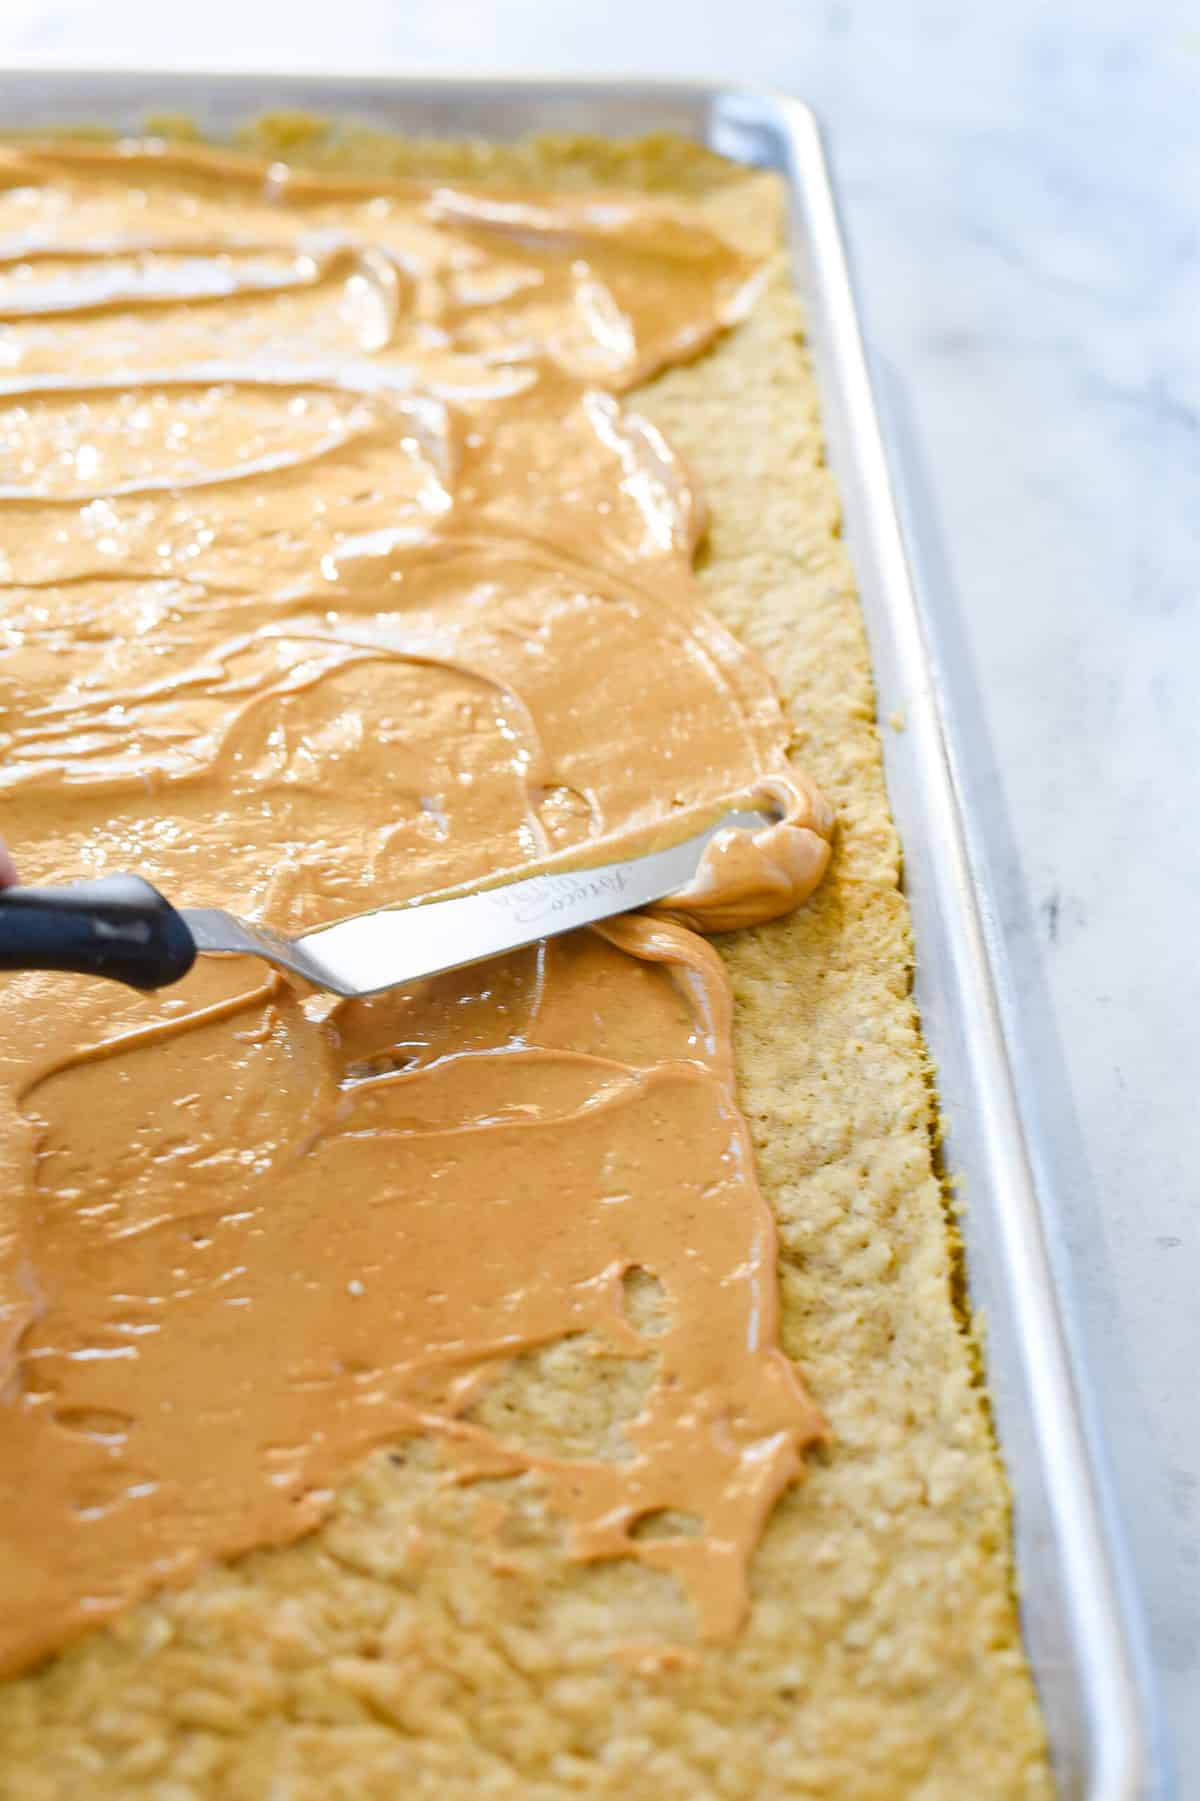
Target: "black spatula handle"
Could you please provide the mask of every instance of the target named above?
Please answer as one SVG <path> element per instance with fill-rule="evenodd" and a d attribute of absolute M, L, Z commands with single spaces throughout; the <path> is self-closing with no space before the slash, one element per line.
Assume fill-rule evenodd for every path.
<path fill-rule="evenodd" d="M 110 978 L 147 991 L 172 983 L 186 975 L 196 958 L 196 945 L 183 918 L 150 883 L 137 876 L 121 874 L 59 888 L 12 887 L 0 891 L 0 969 L 59 970 Z"/>

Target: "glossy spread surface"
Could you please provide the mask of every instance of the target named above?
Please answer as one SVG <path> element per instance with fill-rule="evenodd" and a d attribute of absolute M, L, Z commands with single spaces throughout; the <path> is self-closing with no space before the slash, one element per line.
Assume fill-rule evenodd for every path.
<path fill-rule="evenodd" d="M 737 1629 L 756 1534 L 821 1421 L 775 1342 L 774 1238 L 733 1091 L 728 994 L 718 957 L 692 932 L 744 926 L 800 903 L 828 858 L 829 810 L 786 762 L 787 728 L 764 672 L 702 608 L 691 569 L 704 509 L 671 447 L 617 395 L 664 364 L 696 353 L 748 303 L 757 271 L 692 217 L 648 199 L 503 195 L 302 178 L 201 151 L 62 145 L 15 148 L 0 167 L 0 422 L 9 451 L 0 487 L 0 819 L 29 880 L 135 868 L 180 900 L 258 914 L 286 930 L 545 862 L 603 860 L 687 832 L 737 796 L 773 794 L 782 823 L 716 849 L 669 919 L 634 918 L 368 1004 L 298 996 L 251 964 L 207 962 L 161 998 L 59 975 L 5 978 L 0 1023 L 4 1396 L 0 1419 L 0 1664 L 13 1669 L 207 1558 L 293 1537 L 316 1523 L 353 1460 L 413 1429 L 437 1435 L 454 1479 L 527 1474 L 544 1487 L 576 1557 L 634 1556 L 678 1574 L 711 1636 Z M 511 1360 L 582 1333 L 598 1357 L 646 1364 L 643 1408 L 592 1458 L 529 1448 L 472 1416 Z M 691 1534 L 644 1535 L 638 1524 L 685 1511 Z M 651 1323 L 627 1303 L 639 1282 L 659 1297 Z"/>

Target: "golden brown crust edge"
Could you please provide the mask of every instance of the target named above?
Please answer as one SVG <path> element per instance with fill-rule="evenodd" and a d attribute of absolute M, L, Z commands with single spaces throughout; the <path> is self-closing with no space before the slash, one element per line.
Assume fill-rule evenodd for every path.
<path fill-rule="evenodd" d="M 765 657 L 795 717 L 797 755 L 840 810 L 835 867 L 813 903 L 793 918 L 721 941 L 737 999 L 735 1052 L 764 1187 L 780 1221 L 783 1338 L 832 1423 L 832 1447 L 774 1514 L 753 1565 L 754 1618 L 735 1647 L 639 1659 L 628 1648 L 691 1639 L 690 1613 L 669 1580 L 635 1566 L 566 1567 L 558 1527 L 520 1483 L 499 1541 L 490 1536 L 487 1490 L 447 1491 L 427 1445 L 377 1455 L 345 1488 L 330 1524 L 301 1545 L 256 1554 L 146 1606 L 37 1673 L 0 1689 L 0 1798 L 69 1796 L 317 1800 L 404 1795 L 685 1801 L 788 1797 L 997 1801 L 1051 1794 L 1042 1731 L 1013 1605 L 1007 1494 L 975 1376 L 974 1345 L 951 1300 L 952 1236 L 930 1152 L 935 1121 L 926 1059 L 910 995 L 911 940 L 883 779 L 865 637 L 827 470 L 799 312 L 782 259 L 754 315 L 700 362 L 664 375 L 636 398 L 685 454 L 713 500 L 712 540 L 700 575 L 713 611 Z M 509 148 L 415 144 L 292 118 L 260 123 L 247 146 L 330 167 L 575 186 L 616 183 L 684 194 L 751 248 L 777 237 L 776 185 L 673 138 L 630 144 L 543 138 Z M 636 1373 L 594 1364 L 568 1346 L 532 1362 L 488 1399 L 512 1429 L 549 1443 L 582 1442 L 636 1405 Z"/>

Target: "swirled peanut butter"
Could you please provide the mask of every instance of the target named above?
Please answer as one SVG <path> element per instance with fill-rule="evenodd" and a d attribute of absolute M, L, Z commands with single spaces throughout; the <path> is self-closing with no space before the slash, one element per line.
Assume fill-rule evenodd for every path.
<path fill-rule="evenodd" d="M 696 354 L 748 305 L 757 270 L 683 208 L 619 194 L 564 198 L 308 177 L 203 150 L 42 143 L 0 156 L 0 819 L 30 881 L 136 869 L 182 902 L 226 905 L 289 930 L 512 871 L 609 859 L 689 832 L 739 797 L 774 797 L 779 824 L 713 845 L 694 884 L 657 918 L 636 917 L 360 1004 L 299 995 L 248 961 L 208 961 L 159 997 L 65 975 L 8 976 L 0 994 L 0 1667 L 17 1669 L 202 1562 L 311 1530 L 356 1458 L 416 1431 L 438 1439 L 450 1480 L 517 1477 L 541 1486 L 575 1558 L 635 1557 L 678 1576 L 709 1636 L 737 1630 L 755 1537 L 822 1422 L 776 1342 L 774 1239 L 732 1087 L 729 996 L 718 957 L 694 932 L 744 926 L 799 904 L 822 876 L 833 821 L 821 797 L 787 766 L 787 727 L 764 671 L 702 607 L 691 569 L 704 507 L 668 442 L 618 396 L 664 365 Z M 647 1371 L 640 1410 L 588 1456 L 507 1438 L 486 1403 L 507 1370 L 569 1338 Z M 638 1282 L 658 1296 L 653 1323 L 630 1304 Z M 640 1530 L 685 1513 L 695 1531 Z"/>

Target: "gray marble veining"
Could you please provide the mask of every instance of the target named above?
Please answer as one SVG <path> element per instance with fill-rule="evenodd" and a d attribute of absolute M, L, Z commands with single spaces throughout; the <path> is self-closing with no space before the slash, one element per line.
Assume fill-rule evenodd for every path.
<path fill-rule="evenodd" d="M 987 850 L 1021 1008 L 1025 1055 L 1050 1150 L 1077 1340 L 1085 1355 L 1171 1718 L 1180 1797 L 1200 1790 L 1200 1306 L 1200 965 L 1195 942 L 1200 855 L 1195 806 L 1200 753 L 1200 212 L 1200 17 L 1164 0 L 1062 0 L 973 9 L 933 0 L 733 0 L 720 10 L 687 0 L 447 0 L 423 9 L 370 0 L 307 7 L 302 0 L 214 0 L 183 10 L 144 0 L 10 0 L 0 13 L 0 52 L 45 51 L 91 59 L 504 71 L 637 72 L 731 78 L 791 89 L 813 102 L 829 126 L 866 316 L 930 602 L 964 676 L 954 703 L 973 807 Z"/>

